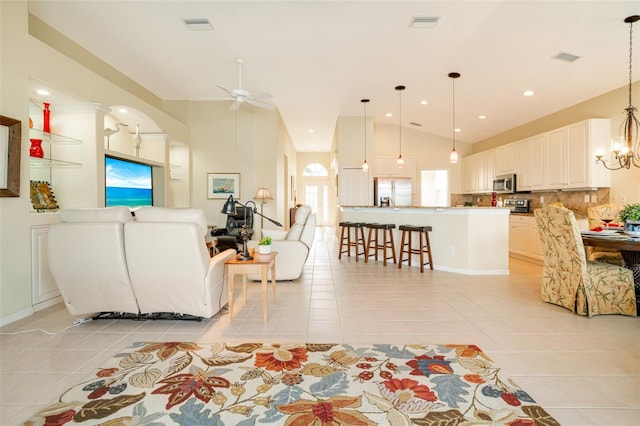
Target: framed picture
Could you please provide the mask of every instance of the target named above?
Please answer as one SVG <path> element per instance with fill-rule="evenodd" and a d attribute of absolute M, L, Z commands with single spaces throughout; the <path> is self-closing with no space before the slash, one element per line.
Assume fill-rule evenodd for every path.
<path fill-rule="evenodd" d="M 43 181 L 30 181 L 30 196 L 33 207 L 37 212 L 50 211 L 54 211 L 59 209 L 59 206 L 56 200 L 49 182 Z"/>
<path fill-rule="evenodd" d="M 21 131 L 21 122 L 15 119 L 0 115 L 0 197 L 18 197 L 20 186 L 20 173 Z"/>
<path fill-rule="evenodd" d="M 207 173 L 207 199 L 227 199 L 231 194 L 235 200 L 240 198 L 240 173 Z"/>

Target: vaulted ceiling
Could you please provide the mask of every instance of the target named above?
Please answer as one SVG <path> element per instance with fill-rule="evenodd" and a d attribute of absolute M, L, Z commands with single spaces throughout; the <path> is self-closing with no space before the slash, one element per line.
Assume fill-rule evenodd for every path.
<path fill-rule="evenodd" d="M 453 94 L 450 71 L 462 74 L 455 84 L 457 140 L 472 143 L 629 84 L 629 25 L 623 22 L 627 16 L 640 14 L 640 1 L 627 1 L 167 1 L 28 1 L 31 13 L 163 99 L 200 101 L 227 95 L 217 85 L 233 89 L 238 87 L 237 57 L 245 58 L 241 87 L 252 92 L 268 92 L 274 97 L 261 100 L 277 106 L 298 151 L 329 151 L 338 116 L 363 116 L 362 98 L 370 98 L 367 111 L 378 123 L 398 123 L 400 105 L 402 109 L 402 125 L 443 137 L 452 136 Z M 206 19 L 213 29 L 190 31 L 185 24 L 184 19 Z M 409 26 L 413 17 L 428 18 L 427 29 Z M 557 58 L 559 54 L 575 55 L 579 58 L 571 63 Z M 632 64 L 640 76 L 640 48 Z M 396 85 L 406 85 L 400 103 Z M 640 44 L 640 28 L 635 28 L 634 43 Z M 535 96 L 523 97 L 524 90 L 534 90 Z"/>

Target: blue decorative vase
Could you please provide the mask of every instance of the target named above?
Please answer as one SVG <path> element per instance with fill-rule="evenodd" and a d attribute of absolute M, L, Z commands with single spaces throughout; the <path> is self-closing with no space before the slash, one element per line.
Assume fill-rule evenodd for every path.
<path fill-rule="evenodd" d="M 625 223 L 624 229 L 624 233 L 634 238 L 640 238 L 640 221 L 630 221 L 626 220 Z"/>

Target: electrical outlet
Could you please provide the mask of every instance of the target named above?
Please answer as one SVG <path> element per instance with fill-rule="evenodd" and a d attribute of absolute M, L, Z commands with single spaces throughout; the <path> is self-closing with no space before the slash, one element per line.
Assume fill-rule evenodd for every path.
<path fill-rule="evenodd" d="M 590 198 L 589 194 L 585 194 L 584 197 L 584 201 L 585 203 L 589 203 L 590 202 Z"/>
<path fill-rule="evenodd" d="M 544 204 L 544 196 L 540 196 L 540 204 Z"/>
<path fill-rule="evenodd" d="M 626 197 L 626 195 L 620 195 L 618 196 L 619 204 L 625 204 L 627 202 Z"/>
<path fill-rule="evenodd" d="M 591 197 L 591 203 L 595 203 L 593 204 L 597 203 L 597 196 L 596 194 L 592 194 Z"/>
<path fill-rule="evenodd" d="M 448 250 L 450 255 L 454 255 L 454 247 L 450 246 Z"/>

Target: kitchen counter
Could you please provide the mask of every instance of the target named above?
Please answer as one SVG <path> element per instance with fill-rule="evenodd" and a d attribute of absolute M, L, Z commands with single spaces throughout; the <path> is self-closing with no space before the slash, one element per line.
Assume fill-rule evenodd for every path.
<path fill-rule="evenodd" d="M 395 223 L 394 239 L 398 251 L 401 234 L 397 227 L 404 224 L 432 226 L 433 230 L 430 234 L 434 269 L 469 275 L 509 275 L 509 209 L 493 207 L 374 207 L 366 206 L 344 207 L 340 208 L 340 220 L 371 223 Z M 418 264 L 417 260 L 412 262 L 412 266 Z"/>

